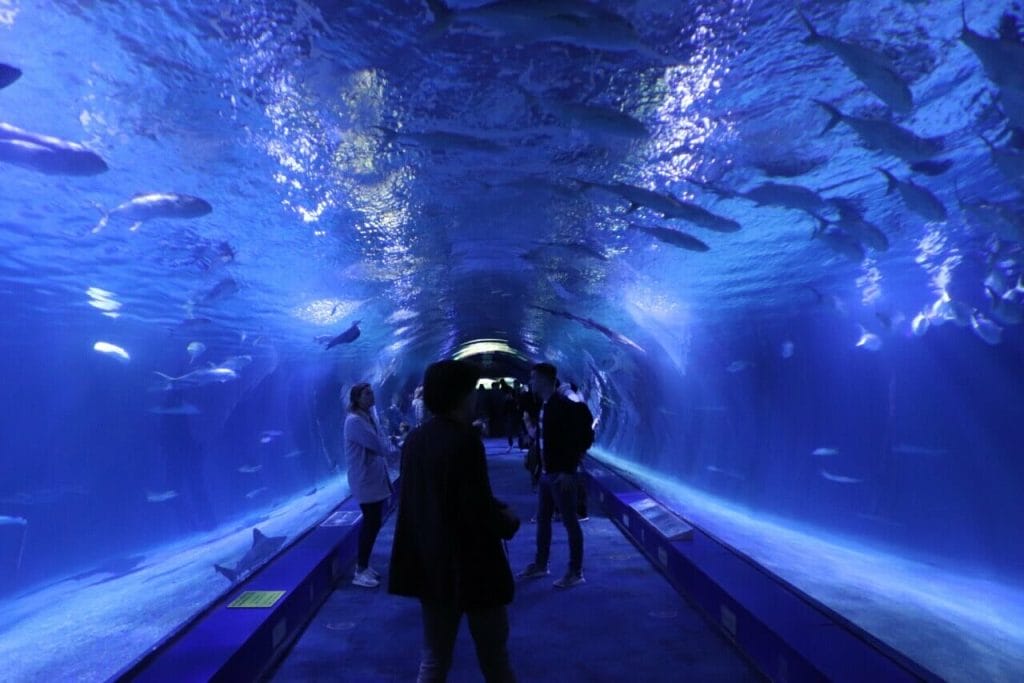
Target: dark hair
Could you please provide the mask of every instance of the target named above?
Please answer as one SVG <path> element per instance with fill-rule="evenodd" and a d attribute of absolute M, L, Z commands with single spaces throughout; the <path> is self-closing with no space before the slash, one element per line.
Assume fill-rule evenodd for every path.
<path fill-rule="evenodd" d="M 372 386 L 368 383 L 363 382 L 357 384 L 352 387 L 349 393 L 349 399 L 348 412 L 354 412 L 360 410 L 358 403 L 360 396 L 364 390 Z"/>
<path fill-rule="evenodd" d="M 432 364 L 425 370 L 423 385 L 423 398 L 426 409 L 435 415 L 444 415 L 456 408 L 466 397 L 473 392 L 480 377 L 480 370 L 475 364 L 466 361 L 444 360 Z"/>
<path fill-rule="evenodd" d="M 549 363 L 541 362 L 532 366 L 531 371 L 542 377 L 547 378 L 552 384 L 557 386 L 557 370 L 555 366 Z"/>

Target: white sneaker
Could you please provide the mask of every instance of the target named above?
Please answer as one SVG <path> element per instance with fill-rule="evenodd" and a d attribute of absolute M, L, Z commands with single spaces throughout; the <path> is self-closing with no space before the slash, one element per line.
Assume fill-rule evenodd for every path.
<path fill-rule="evenodd" d="M 362 571 L 357 571 L 354 576 L 352 581 L 353 585 L 370 588 L 374 588 L 379 586 L 379 582 L 367 569 Z"/>
<path fill-rule="evenodd" d="M 366 572 L 368 572 L 375 579 L 380 579 L 381 575 L 378 571 L 371 567 L 367 567 Z"/>

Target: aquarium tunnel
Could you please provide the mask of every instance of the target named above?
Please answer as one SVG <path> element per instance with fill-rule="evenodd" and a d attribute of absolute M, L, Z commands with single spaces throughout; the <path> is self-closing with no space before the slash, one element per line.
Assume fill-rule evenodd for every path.
<path fill-rule="evenodd" d="M 462 357 L 481 369 L 476 411 L 493 490 L 523 521 L 507 550 L 513 573 L 531 561 L 537 524 L 518 411 L 533 364 L 548 362 L 593 414 L 596 440 L 580 467 L 591 519 L 583 523 L 585 585 L 553 590 L 567 558 L 566 529 L 554 523 L 550 579 L 517 582 L 509 611 L 509 659 L 520 681 L 1024 680 L 1024 277 L 1024 11 L 1019 1 L 565 0 L 225 0 L 0 0 L 0 680 L 413 680 L 419 664 L 421 629 L 417 602 L 386 592 L 395 515 L 389 514 L 372 553 L 382 586 L 352 585 L 360 512 L 350 495 L 342 431 L 352 386 L 370 383 L 378 428 L 392 439 L 389 468 L 398 489 L 402 442 L 421 420 L 414 397 L 430 362 Z M 450 680 L 480 680 L 467 629 L 460 633 Z"/>

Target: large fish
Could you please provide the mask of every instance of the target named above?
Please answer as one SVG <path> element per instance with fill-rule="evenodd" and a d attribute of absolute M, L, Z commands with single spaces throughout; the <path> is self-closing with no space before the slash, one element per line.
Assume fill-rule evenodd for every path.
<path fill-rule="evenodd" d="M 815 215 L 820 215 L 828 210 L 829 204 L 816 192 L 800 185 L 765 182 L 749 190 L 738 194 L 743 197 L 754 202 L 760 206 L 773 206 L 803 211 Z"/>
<path fill-rule="evenodd" d="M 1008 181 L 1024 189 L 1024 151 L 1017 150 L 1009 146 L 997 147 L 984 136 L 979 136 L 984 142 L 988 148 L 993 162 Z M 1020 66 L 1024 71 L 1024 61 Z"/>
<path fill-rule="evenodd" d="M 948 219 L 948 215 L 945 207 L 939 199 L 927 189 L 908 180 L 902 181 L 898 179 L 891 173 L 881 168 L 875 168 L 887 178 L 887 194 L 891 194 L 894 190 L 898 191 L 907 208 L 929 221 L 944 222 Z"/>
<path fill-rule="evenodd" d="M 655 226 L 647 226 L 630 223 L 631 227 L 647 234 L 664 243 L 680 248 L 698 252 L 705 252 L 710 250 L 710 247 L 702 241 L 692 236 L 682 232 L 666 228 Z"/>
<path fill-rule="evenodd" d="M 58 175 L 93 175 L 108 171 L 108 166 L 99 155 L 80 144 L 53 137 L 32 133 L 4 123 L 0 123 L 0 160 L 47 174 Z"/>
<path fill-rule="evenodd" d="M 0 89 L 5 88 L 15 82 L 22 74 L 20 69 L 4 63 L 0 63 Z"/>
<path fill-rule="evenodd" d="M 962 1 L 961 9 L 962 21 L 962 28 L 960 39 L 979 59 L 988 78 L 999 87 L 1024 92 L 1024 46 L 1016 41 L 1003 38 L 988 38 L 971 30 L 967 24 L 965 9 Z"/>
<path fill-rule="evenodd" d="M 446 33 L 453 25 L 523 43 L 555 42 L 611 52 L 630 52 L 642 55 L 660 63 L 666 61 L 662 56 L 645 44 L 632 25 L 618 14 L 602 9 L 598 4 L 577 0 L 499 0 L 474 7 L 459 9 L 450 8 L 440 0 L 426 0 L 435 22 L 424 36 L 429 39 L 435 39 Z"/>
<path fill-rule="evenodd" d="M 98 233 L 112 220 L 121 220 L 130 222 L 129 231 L 136 231 L 145 221 L 157 218 L 185 219 L 198 217 L 208 214 L 212 211 L 212 206 L 204 199 L 184 194 L 168 193 L 150 193 L 146 194 L 137 194 L 109 212 L 103 211 L 103 216 L 91 232 Z"/>
<path fill-rule="evenodd" d="M 182 388 L 190 388 L 203 386 L 216 383 L 222 383 L 238 379 L 239 375 L 235 370 L 229 367 L 212 366 L 195 370 L 179 377 L 174 377 L 158 372 L 154 372 L 165 381 L 164 391 Z"/>
<path fill-rule="evenodd" d="M 469 152 L 499 152 L 507 150 L 505 146 L 493 140 L 463 133 L 439 130 L 416 132 L 399 131 L 381 126 L 371 126 L 383 133 L 389 141 L 395 140 L 401 143 L 410 143 L 420 147 L 442 152 L 454 151 Z"/>
<path fill-rule="evenodd" d="M 630 203 L 629 212 L 633 211 L 640 207 L 644 207 L 661 214 L 667 218 L 680 219 L 717 232 L 734 232 L 740 230 L 740 224 L 733 220 L 713 213 L 699 206 L 678 199 L 670 195 L 618 182 L 609 184 L 577 180 L 585 188 L 596 187 L 621 197 Z"/>
<path fill-rule="evenodd" d="M 838 56 L 855 76 L 894 111 L 900 113 L 909 113 L 914 106 L 911 91 L 896 72 L 887 58 L 881 54 L 853 43 L 818 33 L 805 15 L 799 13 L 810 34 L 803 41 L 807 44 L 818 45 Z"/>
<path fill-rule="evenodd" d="M 563 124 L 576 127 L 590 133 L 597 135 L 636 140 L 649 138 L 650 132 L 644 123 L 627 114 L 612 108 L 561 101 L 552 98 L 542 99 L 523 89 L 528 101 L 549 112 Z"/>
<path fill-rule="evenodd" d="M 829 201 L 839 210 L 839 218 L 833 223 L 848 234 L 867 246 L 877 251 L 887 251 L 889 247 L 889 242 L 884 232 L 874 224 L 866 220 L 858 206 L 850 200 L 838 198 Z"/>
<path fill-rule="evenodd" d="M 1005 240 L 1016 242 L 1024 242 L 1024 214 L 1015 202 L 999 202 L 984 200 L 964 200 L 957 190 L 957 198 L 958 204 L 968 223 L 977 229 L 992 233 Z"/>
<path fill-rule="evenodd" d="M 842 230 L 831 226 L 824 219 L 820 219 L 819 228 L 813 232 L 812 237 L 818 239 L 829 248 L 852 261 L 859 263 L 865 258 L 865 251 L 859 241 Z"/>
<path fill-rule="evenodd" d="M 359 326 L 360 322 L 358 320 L 352 323 L 350 327 L 340 334 L 334 337 L 328 339 L 320 338 L 325 345 L 325 350 L 330 349 L 338 345 L 351 343 L 358 339 L 361 333 Z"/>
<path fill-rule="evenodd" d="M 234 568 L 228 568 L 218 564 L 214 565 L 214 569 L 233 583 L 249 574 L 275 555 L 287 539 L 287 536 L 268 537 L 254 527 L 252 531 L 252 545 L 246 552 L 235 564 Z"/>
<path fill-rule="evenodd" d="M 846 115 L 830 104 L 819 100 L 813 100 L 830 114 L 830 120 L 821 133 L 829 131 L 840 122 L 846 123 L 857 133 L 865 147 L 886 152 L 901 158 L 910 163 L 916 163 L 932 159 L 943 151 L 944 145 L 941 137 L 921 138 L 912 132 L 889 121 Z"/>

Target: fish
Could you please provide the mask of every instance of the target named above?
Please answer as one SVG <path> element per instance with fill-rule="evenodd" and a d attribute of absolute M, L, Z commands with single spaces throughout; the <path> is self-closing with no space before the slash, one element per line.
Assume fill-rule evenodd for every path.
<path fill-rule="evenodd" d="M 934 303 L 928 315 L 932 324 L 938 326 L 951 321 L 959 327 L 966 327 L 971 325 L 971 308 L 959 301 L 953 301 L 947 291 L 943 290 L 942 294 Z"/>
<path fill-rule="evenodd" d="M 222 279 L 212 288 L 203 294 L 198 303 L 204 305 L 208 305 L 234 294 L 238 292 L 240 288 L 236 280 L 230 276 Z"/>
<path fill-rule="evenodd" d="M 865 245 L 877 251 L 887 251 L 890 245 L 888 239 L 883 231 L 872 223 L 866 220 L 861 210 L 856 203 L 847 199 L 835 198 L 829 201 L 839 210 L 839 217 L 833 224 Z"/>
<path fill-rule="evenodd" d="M 858 348 L 862 348 L 869 351 L 877 351 L 881 349 L 883 344 L 881 338 L 874 334 L 868 331 L 862 326 L 860 328 L 860 336 L 855 345 Z"/>
<path fill-rule="evenodd" d="M 582 256 L 605 262 L 609 260 L 600 250 L 584 242 L 543 242 L 539 245 L 546 247 L 560 249 Z M 536 255 L 532 251 L 523 256 L 529 261 Z"/>
<path fill-rule="evenodd" d="M 301 456 L 304 452 L 301 450 L 293 450 L 281 456 L 289 459 Z"/>
<path fill-rule="evenodd" d="M 183 219 L 197 218 L 212 212 L 212 205 L 204 199 L 186 194 L 168 193 L 139 193 L 107 213 L 102 206 L 94 205 L 103 214 L 100 220 L 93 228 L 91 233 L 96 234 L 105 228 L 112 220 L 130 222 L 129 231 L 133 232 L 139 229 L 143 222 L 158 218 Z"/>
<path fill-rule="evenodd" d="M 611 329 L 606 326 L 591 319 L 582 317 L 569 312 L 555 309 L 551 309 L 534 305 L 529 305 L 530 308 L 573 321 L 578 322 L 585 327 L 599 332 L 614 342 L 636 349 L 642 353 L 647 353 L 644 349 L 626 336 Z"/>
<path fill-rule="evenodd" d="M 932 159 L 944 150 L 944 140 L 940 137 L 923 138 L 900 126 L 885 120 L 863 118 L 845 114 L 830 104 L 820 100 L 813 100 L 830 115 L 830 119 L 823 130 L 822 135 L 841 122 L 846 123 L 858 134 L 864 146 L 870 149 L 883 151 L 903 159 L 909 163 L 916 163 Z"/>
<path fill-rule="evenodd" d="M 828 247 L 838 254 L 858 263 L 864 260 L 866 255 L 863 247 L 859 241 L 842 230 L 834 227 L 830 227 L 825 218 L 819 218 L 819 226 L 812 234 L 812 239 L 818 239 Z"/>
<path fill-rule="evenodd" d="M 820 472 L 821 476 L 827 480 L 832 482 L 844 484 L 855 484 L 862 483 L 863 479 L 834 474 L 822 469 Z"/>
<path fill-rule="evenodd" d="M 953 165 L 953 161 L 948 159 L 942 160 L 928 160 L 910 164 L 910 168 L 915 172 L 931 176 L 936 176 L 941 175 L 950 169 Z"/>
<path fill-rule="evenodd" d="M 839 450 L 835 448 L 831 447 L 820 447 L 812 451 L 812 455 L 822 457 L 829 457 L 839 455 Z"/>
<path fill-rule="evenodd" d="M 1020 151 L 1008 146 L 997 147 L 984 136 L 978 135 L 988 148 L 993 162 L 1008 181 L 1024 189 L 1024 151 Z M 1020 69 L 1024 70 L 1024 61 Z"/>
<path fill-rule="evenodd" d="M 461 152 L 486 152 L 490 153 L 506 151 L 508 147 L 492 140 L 463 133 L 439 130 L 415 132 L 400 131 L 380 126 L 370 126 L 384 133 L 388 141 L 396 141 L 400 143 L 406 143 L 440 152 L 456 151 Z"/>
<path fill-rule="evenodd" d="M 542 98 L 522 88 L 522 90 L 528 102 L 548 112 L 565 125 L 576 127 L 594 135 L 636 140 L 647 139 L 651 132 L 644 123 L 625 113 L 611 108 L 563 101 L 550 98 Z"/>
<path fill-rule="evenodd" d="M 163 406 L 150 408 L 148 412 L 155 414 L 168 415 L 183 415 L 181 416 L 198 415 L 202 411 L 196 406 L 186 402 L 179 403 L 181 404 L 170 406 Z"/>
<path fill-rule="evenodd" d="M 961 197 L 958 188 L 956 195 L 959 207 L 972 226 L 978 229 L 993 233 L 1003 239 L 1016 242 L 1024 242 L 1024 212 L 1020 211 L 1016 203 L 1012 202 L 998 202 L 986 200 L 966 200 Z"/>
<path fill-rule="evenodd" d="M 661 214 L 666 218 L 680 219 L 717 232 L 735 232 L 741 229 L 740 224 L 731 219 L 717 215 L 699 206 L 678 199 L 670 195 L 618 182 L 609 184 L 578 180 L 575 181 L 587 189 L 596 187 L 617 195 L 630 202 L 629 213 L 640 207 L 644 207 Z"/>
<path fill-rule="evenodd" d="M 1000 38 L 990 38 L 972 31 L 967 23 L 965 8 L 963 0 L 961 4 L 962 27 L 960 39 L 979 59 L 989 80 L 999 87 L 1024 92 L 1024 71 L 1021 67 L 1024 62 L 1024 46 L 1017 42 Z"/>
<path fill-rule="evenodd" d="M 96 341 L 93 346 L 93 350 L 104 354 L 114 358 L 122 362 L 126 363 L 131 360 L 128 352 L 119 346 L 103 341 Z"/>
<path fill-rule="evenodd" d="M 785 359 L 791 358 L 794 354 L 795 350 L 795 346 L 793 342 L 789 340 L 782 342 L 781 349 L 781 357 Z"/>
<path fill-rule="evenodd" d="M 1016 325 L 1024 321 L 1024 293 L 1018 288 L 1009 289 L 1001 295 L 990 287 L 985 287 L 991 302 L 991 315 L 993 319 L 1004 325 Z"/>
<path fill-rule="evenodd" d="M 279 430 L 266 430 L 260 433 L 260 443 L 266 444 L 283 435 L 283 432 Z"/>
<path fill-rule="evenodd" d="M 247 474 L 256 473 L 262 470 L 263 466 L 260 464 L 256 465 L 243 465 L 238 468 L 238 472 Z"/>
<path fill-rule="evenodd" d="M 647 226 L 630 223 L 630 227 L 640 231 L 666 244 L 691 251 L 702 252 L 706 252 L 711 249 L 707 244 L 697 238 L 682 232 L 666 228 L 655 226 Z"/>
<path fill-rule="evenodd" d="M 4 63 L 0 63 L 0 89 L 8 87 L 20 78 L 22 74 L 22 71 L 16 67 Z"/>
<path fill-rule="evenodd" d="M 0 515 L 0 526 L 28 526 L 28 520 L 22 517 L 9 516 L 5 515 Z"/>
<path fill-rule="evenodd" d="M 816 192 L 800 185 L 766 182 L 738 195 L 755 202 L 758 206 L 773 206 L 798 210 L 814 215 L 819 215 L 828 210 L 829 204 Z"/>
<path fill-rule="evenodd" d="M 998 325 L 978 311 L 974 311 L 970 317 L 970 324 L 975 334 L 981 339 L 990 345 L 997 345 L 1001 343 L 1003 328 Z"/>
<path fill-rule="evenodd" d="M 884 169 L 875 167 L 887 180 L 887 195 L 897 190 L 907 208 L 929 221 L 944 222 L 948 219 L 947 210 L 940 200 L 927 189 L 910 181 L 901 181 L 892 174 Z"/>
<path fill-rule="evenodd" d="M 750 162 L 753 166 L 769 177 L 795 178 L 809 173 L 829 161 L 826 157 L 818 157 L 804 158 L 788 157 L 773 159 L 763 159 Z"/>
<path fill-rule="evenodd" d="M 0 123 L 0 160 L 47 174 L 58 175 L 77 175 L 88 176 L 106 172 L 108 167 L 105 161 L 96 153 L 79 144 L 53 137 L 33 133 L 5 123 Z"/>
<path fill-rule="evenodd" d="M 754 363 L 746 360 L 734 360 L 725 368 L 728 373 L 738 373 L 754 367 Z"/>
<path fill-rule="evenodd" d="M 914 335 L 919 337 L 924 335 L 929 329 L 931 321 L 931 317 L 927 314 L 922 312 L 917 314 L 913 319 L 911 325 L 912 332 Z"/>
<path fill-rule="evenodd" d="M 913 100 L 911 91 L 884 55 L 854 43 L 819 33 L 803 13 L 798 13 L 810 34 L 802 41 L 806 44 L 817 45 L 836 55 L 864 85 L 895 112 L 902 114 L 909 113 L 913 107 Z"/>
<path fill-rule="evenodd" d="M 486 35 L 496 35 L 506 40 L 519 43 L 554 42 L 613 52 L 633 52 L 650 58 L 659 63 L 665 59 L 645 44 L 631 24 L 619 15 L 603 9 L 596 4 L 578 0 L 519 1 L 499 0 L 474 7 L 455 9 L 440 0 L 426 0 L 435 21 L 423 37 L 434 41 L 454 26 L 473 29 Z"/>
<path fill-rule="evenodd" d="M 236 371 L 230 368 L 214 366 L 198 369 L 178 377 L 174 377 L 158 372 L 154 372 L 165 381 L 164 390 L 170 390 L 184 388 L 193 388 L 216 383 L 224 383 L 238 379 L 239 375 Z"/>
<path fill-rule="evenodd" d="M 196 362 L 194 361 L 206 351 L 206 345 L 198 341 L 193 341 L 188 344 L 186 348 L 190 359 L 190 364 Z"/>
<path fill-rule="evenodd" d="M 264 486 L 252 490 L 246 493 L 245 496 L 248 499 L 253 499 L 259 496 L 268 490 L 268 487 Z"/>
<path fill-rule="evenodd" d="M 351 326 L 343 332 L 336 336 L 328 339 L 324 342 L 326 351 L 338 345 L 351 343 L 358 339 L 361 333 L 359 327 L 361 321 L 357 320 L 351 324 Z"/>
<path fill-rule="evenodd" d="M 279 536 L 269 537 L 263 534 L 259 529 L 254 527 L 252 531 L 252 545 L 246 552 L 235 564 L 233 568 L 228 568 L 218 564 L 214 564 L 214 569 L 234 584 L 252 572 L 276 554 L 287 540 L 287 536 Z"/>
<path fill-rule="evenodd" d="M 155 503 L 165 502 L 178 497 L 179 493 L 175 490 L 167 490 L 159 492 L 147 491 L 146 498 L 148 502 Z"/>

